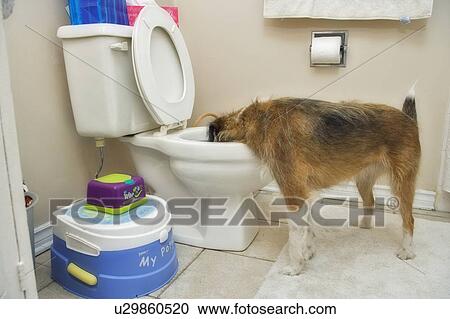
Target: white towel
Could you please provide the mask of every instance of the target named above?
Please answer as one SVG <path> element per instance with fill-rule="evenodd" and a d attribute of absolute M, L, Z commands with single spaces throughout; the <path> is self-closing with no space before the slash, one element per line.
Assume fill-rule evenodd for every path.
<path fill-rule="evenodd" d="M 414 19 L 430 18 L 432 12 L 433 0 L 264 0 L 264 18 L 317 18 L 347 20 L 366 20 L 377 19 L 404 20 L 408 21 Z"/>

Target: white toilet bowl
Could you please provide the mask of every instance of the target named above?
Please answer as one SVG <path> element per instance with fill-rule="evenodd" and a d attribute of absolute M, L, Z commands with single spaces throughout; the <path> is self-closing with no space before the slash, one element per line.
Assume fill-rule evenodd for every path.
<path fill-rule="evenodd" d="M 244 250 L 252 241 L 259 229 L 255 226 L 246 226 L 242 225 L 234 226 L 228 225 L 244 200 L 252 197 L 254 192 L 268 184 L 272 178 L 267 168 L 256 158 L 248 147 L 241 143 L 210 143 L 206 141 L 207 137 L 206 127 L 179 130 L 164 136 L 159 136 L 153 132 L 147 132 L 120 139 L 128 145 L 137 171 L 157 194 L 167 200 L 177 198 L 197 198 L 194 208 L 199 212 L 195 225 L 174 225 L 174 232 L 175 240 L 182 243 L 216 249 L 233 250 Z M 209 214 L 200 208 L 202 200 L 207 198 L 226 199 L 226 203 L 220 206 L 225 210 L 222 215 L 210 216 L 211 219 L 218 218 L 227 220 L 223 225 L 206 225 L 207 216 L 201 214 Z M 256 218 L 248 211 L 246 218 Z"/>

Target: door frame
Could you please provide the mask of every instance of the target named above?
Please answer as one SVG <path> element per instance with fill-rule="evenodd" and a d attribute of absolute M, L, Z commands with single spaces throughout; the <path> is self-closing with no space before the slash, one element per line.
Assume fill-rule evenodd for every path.
<path fill-rule="evenodd" d="M 37 298 L 37 293 L 33 261 L 27 222 L 27 217 L 22 186 L 22 176 L 14 110 L 6 45 L 6 41 L 2 16 L 2 8 L 0 4 L 0 298 Z"/>

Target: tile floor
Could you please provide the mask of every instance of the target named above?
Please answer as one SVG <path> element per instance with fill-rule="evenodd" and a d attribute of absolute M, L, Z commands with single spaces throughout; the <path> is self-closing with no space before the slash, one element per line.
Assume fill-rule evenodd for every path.
<path fill-rule="evenodd" d="M 286 224 L 282 224 L 278 227 L 266 227 L 262 228 L 253 242 L 244 252 L 238 252 L 218 251 L 198 248 L 180 244 L 176 245 L 180 265 L 178 273 L 170 284 L 148 296 L 148 298 L 253 298 L 264 280 L 266 274 L 269 270 L 288 239 L 288 230 Z M 62 288 L 50 278 L 50 254 L 48 250 L 36 258 L 36 270 L 37 284 L 40 298 L 49 299 L 78 298 Z M 428 212 L 415 210 L 416 217 L 445 222 L 450 222 L 450 213 Z M 268 201 L 264 194 L 259 194 L 258 200 L 262 206 Z"/>

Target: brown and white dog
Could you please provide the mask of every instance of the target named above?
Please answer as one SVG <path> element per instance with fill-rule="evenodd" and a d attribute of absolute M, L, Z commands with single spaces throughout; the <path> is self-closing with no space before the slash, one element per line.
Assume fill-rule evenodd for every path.
<path fill-rule="evenodd" d="M 373 187 L 378 177 L 385 173 L 389 175 L 393 194 L 398 197 L 403 224 L 403 244 L 397 255 L 400 259 L 409 259 L 415 256 L 411 248 L 414 225 L 412 207 L 415 190 L 415 182 L 421 154 L 417 121 L 414 90 L 412 89 L 404 101 L 403 112 L 387 105 L 369 103 L 347 102 L 335 103 L 310 99 L 288 98 L 276 99 L 263 102 L 257 101 L 235 112 L 221 116 L 209 124 L 209 140 L 219 142 L 237 141 L 247 144 L 260 159 L 268 165 L 286 200 L 286 205 L 303 205 L 297 199 L 307 200 L 313 191 L 332 186 L 354 177 L 365 208 L 373 212 L 374 202 Z M 313 235 L 310 228 L 290 227 L 289 245 L 290 263 L 284 272 L 291 275 L 299 274 L 305 262 L 312 257 L 314 253 L 311 242 Z M 372 216 L 365 216 L 361 222 L 360 227 L 370 228 Z"/>

